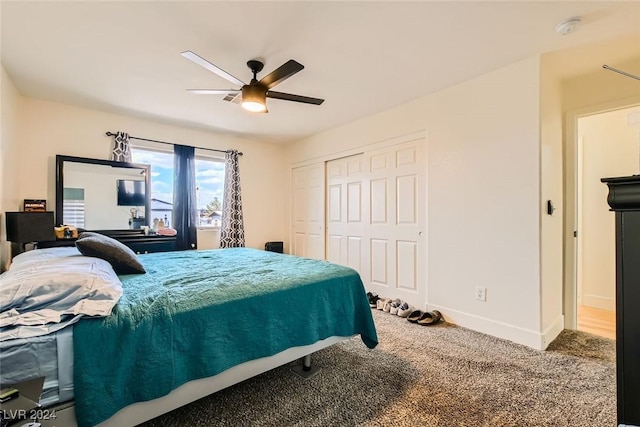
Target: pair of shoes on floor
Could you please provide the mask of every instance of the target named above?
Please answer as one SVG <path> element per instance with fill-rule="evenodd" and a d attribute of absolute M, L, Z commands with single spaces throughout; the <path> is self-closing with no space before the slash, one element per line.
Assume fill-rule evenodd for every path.
<path fill-rule="evenodd" d="M 387 299 L 387 302 L 384 303 L 382 310 L 390 314 L 399 316 L 405 318 L 415 309 L 408 304 L 408 303 L 401 300 L 397 298 L 398 299 L 392 300 Z"/>
<path fill-rule="evenodd" d="M 371 308 L 375 308 L 396 316 L 406 318 L 416 309 L 398 298 L 393 300 L 389 298 L 381 298 L 376 293 L 370 292 L 366 293 Z"/>
<path fill-rule="evenodd" d="M 380 298 L 377 302 L 377 307 L 375 307 L 379 310 L 383 310 L 384 312 L 385 305 L 386 305 L 390 304 L 392 300 L 389 298 Z"/>
<path fill-rule="evenodd" d="M 397 307 L 399 307 L 402 302 L 400 299 L 395 299 L 393 300 L 389 300 L 385 303 L 383 307 L 383 311 L 392 314 L 397 314 Z"/>
<path fill-rule="evenodd" d="M 393 315 L 397 315 L 399 308 L 403 303 L 404 302 L 399 299 L 395 299 L 390 303 L 389 312 L 389 313 Z"/>
<path fill-rule="evenodd" d="M 367 294 L 366 294 L 371 308 L 377 308 L 377 301 L 381 298 L 376 294 L 371 292 L 367 292 Z"/>
<path fill-rule="evenodd" d="M 409 306 L 408 302 L 403 302 L 398 308 L 397 312 L 396 314 L 401 317 L 406 319 L 413 310 L 413 308 Z"/>
<path fill-rule="evenodd" d="M 412 323 L 416 323 L 423 326 L 428 326 L 436 324 L 442 319 L 442 314 L 437 310 L 430 311 L 424 312 L 420 310 L 415 310 L 411 312 L 407 318 L 408 321 Z"/>

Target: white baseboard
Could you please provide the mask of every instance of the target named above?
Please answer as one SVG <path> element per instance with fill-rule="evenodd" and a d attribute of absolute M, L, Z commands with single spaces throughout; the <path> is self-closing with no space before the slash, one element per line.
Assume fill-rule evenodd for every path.
<path fill-rule="evenodd" d="M 564 329 L 565 320 L 564 315 L 560 314 L 553 323 L 542 332 L 541 339 L 541 345 L 542 349 L 546 349 L 550 343 L 558 337 L 558 336 Z"/>
<path fill-rule="evenodd" d="M 564 316 L 560 315 L 545 331 L 541 332 L 531 330 L 512 325 L 463 312 L 453 309 L 447 307 L 429 304 L 429 310 L 437 309 L 442 313 L 446 321 L 472 330 L 490 335 L 530 347 L 537 350 L 544 350 L 558 335 L 564 328 Z"/>
<path fill-rule="evenodd" d="M 582 305 L 590 307 L 612 311 L 615 311 L 615 298 L 611 297 L 605 297 L 597 295 L 589 294 L 584 294 L 582 300 Z"/>

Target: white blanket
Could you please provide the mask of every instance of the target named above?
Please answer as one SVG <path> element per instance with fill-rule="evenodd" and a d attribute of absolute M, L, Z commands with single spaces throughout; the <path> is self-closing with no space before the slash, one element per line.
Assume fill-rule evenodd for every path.
<path fill-rule="evenodd" d="M 54 248 L 28 252 L 18 256 L 8 271 L 0 275 L 0 341 L 17 338 L 23 338 L 48 334 L 76 322 L 83 316 L 108 316 L 122 294 L 122 284 L 108 262 L 95 258 L 82 256 L 75 248 Z"/>

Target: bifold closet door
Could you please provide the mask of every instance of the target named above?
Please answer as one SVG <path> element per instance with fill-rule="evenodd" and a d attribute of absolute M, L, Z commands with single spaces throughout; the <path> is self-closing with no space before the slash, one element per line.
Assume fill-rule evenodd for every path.
<path fill-rule="evenodd" d="M 358 270 L 362 276 L 363 267 L 364 235 L 366 227 L 365 207 L 367 196 L 364 191 L 366 185 L 363 161 L 365 155 L 359 154 L 326 162 L 327 191 L 326 204 L 326 214 L 327 234 L 326 239 L 327 261 L 348 266 Z"/>
<path fill-rule="evenodd" d="M 424 310 L 426 299 L 426 178 L 425 140 L 421 139 L 326 162 L 326 246 L 327 260 L 354 268 L 359 272 L 367 289 L 383 296 L 403 299 Z"/>
<path fill-rule="evenodd" d="M 324 176 L 324 163 L 320 163 L 292 169 L 292 184 L 293 198 L 292 209 L 293 229 L 291 247 L 291 254 L 299 256 L 320 259 L 325 259 Z"/>
<path fill-rule="evenodd" d="M 366 234 L 369 246 L 367 263 L 368 269 L 367 281 L 369 289 L 383 296 L 402 299 L 421 309 L 425 309 L 426 299 L 426 260 L 426 170 L 425 139 L 419 139 L 366 153 L 365 162 L 368 172 L 368 202 L 369 226 Z"/>

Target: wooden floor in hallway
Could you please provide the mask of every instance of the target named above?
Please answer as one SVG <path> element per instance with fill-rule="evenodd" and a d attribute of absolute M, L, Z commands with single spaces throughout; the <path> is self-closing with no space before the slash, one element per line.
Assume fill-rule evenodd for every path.
<path fill-rule="evenodd" d="M 590 333 L 604 337 L 614 339 L 616 338 L 616 322 L 615 311 L 611 311 L 607 310 L 579 305 L 578 308 L 578 330 Z"/>

